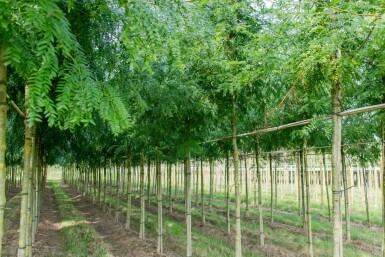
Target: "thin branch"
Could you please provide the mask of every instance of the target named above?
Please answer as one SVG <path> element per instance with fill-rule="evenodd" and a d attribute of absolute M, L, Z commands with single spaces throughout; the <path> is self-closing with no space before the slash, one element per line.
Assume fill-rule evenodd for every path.
<path fill-rule="evenodd" d="M 19 115 L 25 119 L 26 117 L 25 115 L 21 110 L 16 104 L 13 100 L 12 101 L 7 93 L 7 98 L 9 101 L 9 102 L 13 107 L 19 114 Z"/>

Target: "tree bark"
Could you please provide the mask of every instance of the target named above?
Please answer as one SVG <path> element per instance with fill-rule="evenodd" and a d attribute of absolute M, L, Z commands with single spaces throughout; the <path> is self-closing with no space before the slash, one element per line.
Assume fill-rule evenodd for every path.
<path fill-rule="evenodd" d="M 5 159 L 6 143 L 6 125 L 8 105 L 6 100 L 7 92 L 7 71 L 4 63 L 3 48 L 0 47 L 0 256 L 2 256 L 2 244 L 4 232 L 4 213 L 6 200 L 5 189 L 5 183 L 6 177 L 5 179 L 6 171 Z"/>
<path fill-rule="evenodd" d="M 302 200 L 301 198 L 302 206 L 303 228 L 306 228 L 306 211 L 305 207 L 306 207 L 305 201 L 306 197 L 305 192 L 305 184 L 304 171 L 303 154 L 304 154 L 302 150 L 300 152 L 300 163 L 301 181 L 301 190 Z"/>
<path fill-rule="evenodd" d="M 231 121 L 232 133 L 233 158 L 234 172 L 235 196 L 235 212 L 236 226 L 235 249 L 235 257 L 242 257 L 241 236 L 241 219 L 240 212 L 241 200 L 240 195 L 239 172 L 239 156 L 236 136 L 237 132 L 236 127 L 236 121 L 235 100 L 236 97 L 234 92 L 231 96 L 232 104 L 232 117 Z"/>
<path fill-rule="evenodd" d="M 366 213 L 368 226 L 370 227 L 371 226 L 370 223 L 369 206 L 368 197 L 368 176 L 364 167 L 366 165 L 362 165 L 362 169 L 363 183 L 364 188 L 365 204 Z"/>
<path fill-rule="evenodd" d="M 333 130 L 332 137 L 332 188 L 333 216 L 333 257 L 343 257 L 342 226 L 341 203 L 341 142 L 342 126 L 341 122 L 342 118 L 337 114 L 341 112 L 341 103 L 342 97 L 341 90 L 341 86 L 338 80 L 334 85 L 332 89 L 332 126 Z"/>
<path fill-rule="evenodd" d="M 307 142 L 305 138 L 304 142 L 303 151 L 303 159 L 305 175 L 306 185 L 306 215 L 307 227 L 306 225 L 307 231 L 307 254 L 309 257 L 313 257 L 313 253 L 312 232 L 311 212 L 310 199 L 310 177 L 307 159 Z"/>
<path fill-rule="evenodd" d="M 273 223 L 274 223 L 273 209 L 274 193 L 274 178 L 273 174 L 272 159 L 272 155 L 273 154 L 269 153 L 269 161 L 270 179 L 270 222 Z"/>
<path fill-rule="evenodd" d="M 342 172 L 344 191 L 345 210 L 346 228 L 346 238 L 348 242 L 351 240 L 350 229 L 350 214 L 349 197 L 349 193 L 347 181 L 347 177 L 346 162 L 345 155 L 343 150 L 341 147 L 342 168 Z"/>
<path fill-rule="evenodd" d="M 213 161 L 211 157 L 209 160 L 209 165 L 210 179 L 209 177 L 210 188 L 209 193 L 210 191 L 209 204 L 210 210 L 212 209 L 213 193 L 213 174 L 214 172 Z"/>
<path fill-rule="evenodd" d="M 229 183 L 230 177 L 229 172 L 230 170 L 229 153 L 227 150 L 226 155 L 226 171 L 225 169 L 226 175 L 226 218 L 227 228 L 227 232 L 230 236 L 231 231 L 230 214 L 230 188 Z"/>
<path fill-rule="evenodd" d="M 188 155 L 185 157 L 186 169 L 186 173 L 185 171 L 186 177 L 186 208 L 186 225 L 187 239 L 186 256 L 188 257 L 192 257 L 192 231 L 191 210 L 191 171 L 190 154 L 186 154 Z"/>
<path fill-rule="evenodd" d="M 246 206 L 245 215 L 248 216 L 249 212 L 249 196 L 248 179 L 248 173 L 247 164 L 247 160 L 246 156 L 244 160 L 245 174 L 245 183 L 246 199 Z"/>
<path fill-rule="evenodd" d="M 131 189 L 132 172 L 131 167 L 131 147 L 129 144 L 128 148 L 127 157 L 127 212 L 125 228 L 126 230 L 130 229 L 131 215 L 131 198 L 132 194 Z"/>
<path fill-rule="evenodd" d="M 258 200 L 259 220 L 259 225 L 260 245 L 263 246 L 264 246 L 264 230 L 263 217 L 262 198 L 262 187 L 261 174 L 259 160 L 260 151 L 259 148 L 259 142 L 258 139 L 255 143 L 255 148 L 256 168 L 257 172 L 258 188 Z"/>
<path fill-rule="evenodd" d="M 325 154 L 323 151 L 322 156 L 323 160 L 323 164 L 325 180 L 325 187 L 327 199 L 328 213 L 329 222 L 331 222 L 331 210 L 330 205 L 329 188 L 329 176 L 327 170 Z"/>
<path fill-rule="evenodd" d="M 156 175 L 157 185 L 156 189 L 157 195 L 157 206 L 158 210 L 157 221 L 157 231 L 158 235 L 157 242 L 157 253 L 159 254 L 163 254 L 163 240 L 162 211 L 162 198 L 161 177 L 161 165 L 160 160 L 159 153 L 157 153 L 156 162 L 156 171 L 157 177 Z"/>
<path fill-rule="evenodd" d="M 144 156 L 143 151 L 140 155 L 140 199 L 141 205 L 140 209 L 141 213 L 140 218 L 140 231 L 139 236 L 141 239 L 145 239 L 145 200 L 144 183 Z"/>
<path fill-rule="evenodd" d="M 384 121 L 382 121 L 381 124 L 381 165 L 381 170 L 380 174 L 382 175 L 382 181 L 381 185 L 382 191 L 382 227 L 383 231 L 382 242 L 382 256 L 385 257 L 385 136 Z"/>
<path fill-rule="evenodd" d="M 205 226 L 205 221 L 204 204 L 204 179 L 203 162 L 203 158 L 201 158 L 200 167 L 201 165 L 201 214 L 202 222 Z"/>
<path fill-rule="evenodd" d="M 18 246 L 18 257 L 25 257 L 26 255 L 27 226 L 27 216 L 28 200 L 29 184 L 30 162 L 32 150 L 32 128 L 29 126 L 27 118 L 29 117 L 28 98 L 29 94 L 28 85 L 26 85 L 25 90 L 26 115 L 25 124 L 25 137 L 24 164 L 24 168 L 22 178 L 22 195 L 20 215 L 19 237 Z"/>

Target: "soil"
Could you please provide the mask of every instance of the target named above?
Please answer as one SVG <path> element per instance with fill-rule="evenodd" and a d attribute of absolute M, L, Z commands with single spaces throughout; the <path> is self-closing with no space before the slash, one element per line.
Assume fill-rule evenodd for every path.
<path fill-rule="evenodd" d="M 3 256 L 10 257 L 17 256 L 17 252 L 19 232 L 18 231 L 20 219 L 20 209 L 21 197 L 19 193 L 21 188 L 16 188 L 6 192 L 7 202 L 5 210 L 5 216 L 3 246 Z"/>
<path fill-rule="evenodd" d="M 40 219 L 33 249 L 33 256 L 42 256 L 46 257 L 61 256 L 65 256 L 63 253 L 65 249 L 65 244 L 60 232 L 59 214 L 58 213 L 57 207 L 54 202 L 52 194 L 52 189 L 48 186 L 46 186 L 43 197 L 43 202 L 41 208 L 41 215 Z"/>
<path fill-rule="evenodd" d="M 139 238 L 138 232 L 131 230 L 125 230 L 124 225 L 124 221 L 115 222 L 115 218 L 113 215 L 105 213 L 95 205 L 92 204 L 92 202 L 76 192 L 76 190 L 63 184 L 62 185 L 67 192 L 75 201 L 75 205 L 82 214 L 95 228 L 98 233 L 103 239 L 104 243 L 108 245 L 111 253 L 117 257 L 129 256 L 136 257 L 148 257 L 161 256 L 156 252 L 157 248 L 157 241 L 151 238 L 143 240 Z M 166 248 L 165 247 L 163 256 L 178 257 L 181 255 L 179 255 Z"/>

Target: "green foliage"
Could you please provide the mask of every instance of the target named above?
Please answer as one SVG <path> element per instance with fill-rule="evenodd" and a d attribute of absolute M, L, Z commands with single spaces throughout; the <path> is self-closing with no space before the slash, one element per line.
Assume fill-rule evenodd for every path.
<path fill-rule="evenodd" d="M 7 28 L 3 28 L 0 34 L 7 35 L 1 39 L 1 44 L 5 46 L 6 65 L 12 67 L 15 71 L 28 85 L 29 91 L 28 106 L 30 110 L 28 120 L 31 125 L 37 121 L 47 120 L 50 126 L 56 125 L 64 129 L 73 127 L 78 124 L 83 123 L 88 124 L 92 119 L 92 111 L 95 103 L 92 101 L 95 90 L 93 80 L 80 47 L 70 29 L 70 25 L 64 14 L 55 1 L 20 1 L 7 3 L 2 1 L 0 8 L 2 15 L 1 21 L 8 20 Z"/>

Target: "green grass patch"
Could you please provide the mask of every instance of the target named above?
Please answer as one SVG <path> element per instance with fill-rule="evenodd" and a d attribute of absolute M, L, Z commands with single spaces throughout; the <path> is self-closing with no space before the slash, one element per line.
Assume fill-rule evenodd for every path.
<path fill-rule="evenodd" d="M 103 243 L 101 237 L 96 232 L 93 226 L 88 224 L 84 216 L 76 208 L 72 199 L 68 195 L 58 182 L 50 181 L 48 182 L 52 189 L 54 200 L 57 205 L 59 211 L 60 227 L 61 225 L 60 231 L 65 241 L 66 246 L 67 256 L 86 257 L 90 256 L 97 257 L 103 257 L 112 256 L 108 251 L 107 247 Z"/>

